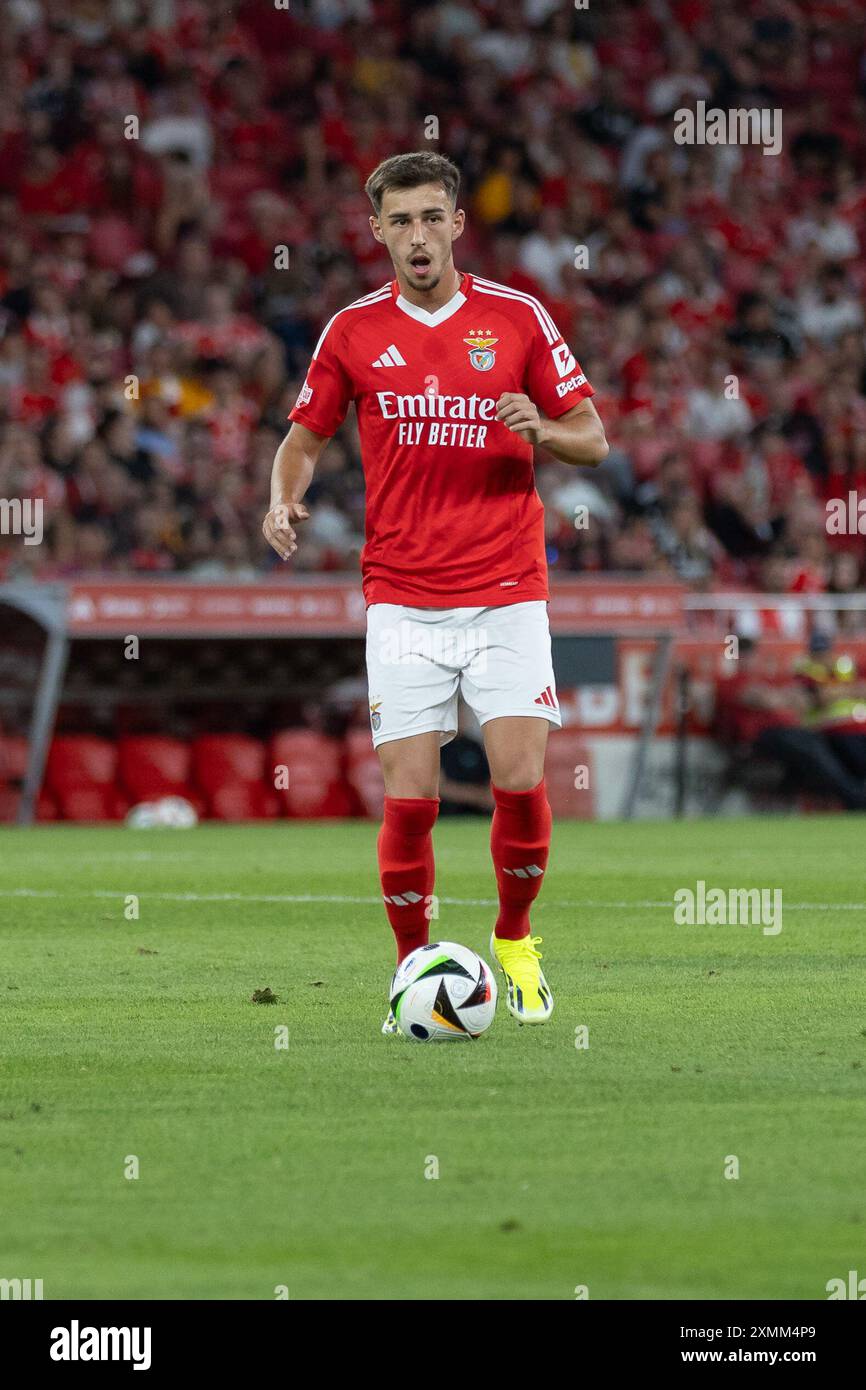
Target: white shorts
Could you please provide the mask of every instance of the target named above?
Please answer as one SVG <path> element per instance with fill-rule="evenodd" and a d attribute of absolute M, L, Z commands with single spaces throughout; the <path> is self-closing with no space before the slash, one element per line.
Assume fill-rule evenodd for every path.
<path fill-rule="evenodd" d="M 375 602 L 367 610 L 366 658 L 373 746 L 427 732 L 439 731 L 441 746 L 456 736 L 459 692 L 482 726 L 491 719 L 506 716 L 537 716 L 560 728 L 561 722 L 553 670 L 547 604 L 543 599 L 509 605 L 436 609 Z"/>

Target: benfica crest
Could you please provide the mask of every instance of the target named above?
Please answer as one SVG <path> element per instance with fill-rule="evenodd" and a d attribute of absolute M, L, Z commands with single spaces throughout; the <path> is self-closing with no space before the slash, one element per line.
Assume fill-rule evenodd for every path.
<path fill-rule="evenodd" d="M 496 355 L 492 348 L 499 342 L 498 338 L 490 336 L 490 330 L 482 332 L 478 331 L 472 333 L 463 340 L 472 349 L 469 353 L 469 359 L 472 366 L 479 371 L 488 371 L 495 365 Z"/>
<path fill-rule="evenodd" d="M 379 710 L 382 700 L 370 703 L 371 719 L 371 723 L 373 731 L 378 731 L 381 726 L 381 717 Z"/>

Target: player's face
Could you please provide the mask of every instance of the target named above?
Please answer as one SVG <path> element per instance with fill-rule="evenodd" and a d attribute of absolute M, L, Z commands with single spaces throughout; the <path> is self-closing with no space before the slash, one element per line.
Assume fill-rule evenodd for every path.
<path fill-rule="evenodd" d="M 417 291 L 434 290 L 439 283 L 444 272 L 453 265 L 452 246 L 463 230 L 464 214 L 462 210 L 453 210 L 444 187 L 435 183 L 408 189 L 389 190 L 384 194 L 379 217 L 371 217 L 370 224 L 376 239 L 384 243 L 392 259 L 398 279 Z"/>

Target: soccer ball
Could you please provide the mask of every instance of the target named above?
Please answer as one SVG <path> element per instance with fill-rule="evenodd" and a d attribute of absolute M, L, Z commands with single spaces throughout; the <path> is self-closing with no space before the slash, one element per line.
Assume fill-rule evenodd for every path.
<path fill-rule="evenodd" d="M 497 1000 L 497 986 L 492 972 L 484 960 L 470 949 L 452 942 L 438 942 L 415 950 L 400 963 L 392 979 L 390 1001 L 400 1032 L 408 1039 L 424 1042 L 467 1040 L 479 1037 L 488 1030 L 494 1020 Z"/>
<path fill-rule="evenodd" d="M 147 829 L 157 827 L 184 829 L 194 828 L 198 823 L 198 816 L 192 804 L 184 798 L 177 796 L 168 796 L 152 801 L 139 803 L 130 810 L 125 822 L 128 827 L 136 829 Z"/>
<path fill-rule="evenodd" d="M 157 801 L 157 823 L 163 826 L 179 829 L 188 829 L 195 828 L 198 823 L 198 817 L 194 807 L 186 798 L 179 796 L 166 796 Z"/>

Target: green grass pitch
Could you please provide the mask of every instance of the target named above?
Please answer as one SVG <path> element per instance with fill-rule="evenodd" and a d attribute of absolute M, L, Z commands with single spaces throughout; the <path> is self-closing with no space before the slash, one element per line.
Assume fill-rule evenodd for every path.
<path fill-rule="evenodd" d="M 393 955 L 376 876 L 373 823 L 206 826 L 189 833 L 61 826 L 0 834 L 0 1277 L 43 1278 L 45 1298 L 272 1299 L 283 1284 L 292 1299 L 571 1300 L 582 1285 L 593 1299 L 826 1299 L 826 1281 L 866 1267 L 866 905 L 863 818 L 827 817 L 662 824 L 556 824 L 550 868 L 533 919 L 557 1005 L 547 1027 L 520 1029 L 501 1005 L 492 1031 L 478 1043 L 426 1046 L 380 1036 Z M 435 830 L 441 915 L 431 934 L 485 951 L 493 916 L 487 822 L 442 820 Z M 675 926 L 672 895 L 701 878 L 710 886 L 782 888 L 783 931 L 770 937 L 757 926 Z M 252 1004 L 253 990 L 270 987 L 277 1005 Z M 124 915 L 127 895 L 139 895 L 139 920 Z M 589 1048 L 575 1048 L 575 1028 L 589 1027 Z M 288 1027 L 288 1048 L 275 1048 L 275 1028 Z M 729 1155 L 739 1160 L 739 1178 L 724 1177 Z M 139 1178 L 124 1177 L 130 1155 L 138 1158 Z"/>

